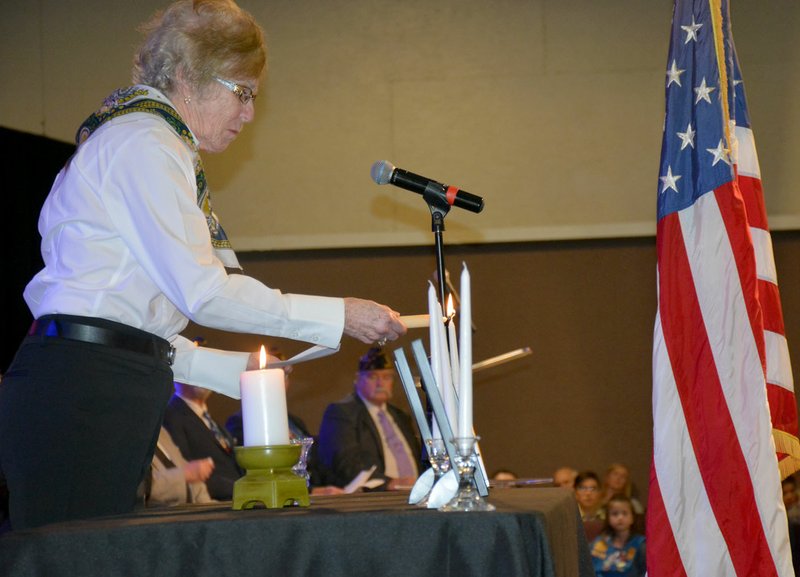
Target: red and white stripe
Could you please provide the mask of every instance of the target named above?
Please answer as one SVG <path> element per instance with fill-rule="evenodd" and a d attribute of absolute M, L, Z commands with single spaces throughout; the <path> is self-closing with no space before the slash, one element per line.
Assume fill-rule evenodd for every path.
<path fill-rule="evenodd" d="M 774 259 L 762 189 L 760 169 L 752 132 L 749 128 L 737 126 L 735 130 L 739 187 L 745 204 L 756 259 L 759 301 L 763 315 L 767 392 L 773 429 L 779 437 L 778 451 L 781 457 L 780 469 L 784 476 L 800 469 L 800 443 L 797 438 L 797 410 L 788 344 L 786 338 Z"/>
<path fill-rule="evenodd" d="M 785 514 L 780 497 L 780 481 L 774 450 L 762 359 L 763 342 L 760 310 L 754 287 L 756 264 L 743 203 L 735 183 L 729 183 L 700 198 L 693 206 L 665 217 L 658 223 L 659 309 L 654 338 L 654 450 L 648 517 L 648 552 L 658 552 L 658 557 L 648 560 L 649 575 L 726 576 L 793 575 Z"/>

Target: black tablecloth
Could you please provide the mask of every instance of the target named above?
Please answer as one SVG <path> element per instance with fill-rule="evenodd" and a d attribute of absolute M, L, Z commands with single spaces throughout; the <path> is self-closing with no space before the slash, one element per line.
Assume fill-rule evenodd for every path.
<path fill-rule="evenodd" d="M 593 577 L 588 549 L 573 497 L 566 490 L 554 488 L 492 489 L 489 499 L 498 511 L 473 513 L 445 513 L 407 505 L 407 493 L 372 493 L 312 498 L 311 507 L 233 511 L 229 503 L 143 511 L 130 515 L 55 524 L 33 530 L 12 532 L 0 537 L 0 575 L 11 577 L 39 575 L 111 576 L 164 575 L 231 576 L 270 575 L 281 576 L 445 576 L 452 575 Z"/>

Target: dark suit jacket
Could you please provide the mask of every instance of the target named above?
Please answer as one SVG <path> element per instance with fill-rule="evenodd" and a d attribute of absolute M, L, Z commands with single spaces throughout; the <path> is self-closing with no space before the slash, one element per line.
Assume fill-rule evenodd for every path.
<path fill-rule="evenodd" d="M 377 468 L 371 478 L 385 478 L 385 463 L 380 435 L 365 404 L 356 393 L 352 393 L 340 401 L 329 405 L 325 411 L 320 429 L 318 455 L 327 475 L 329 483 L 342 487 L 351 481 L 358 473 L 376 464 Z M 417 437 L 410 416 L 391 404 L 387 404 L 387 410 L 398 425 L 414 455 L 420 471 L 424 469 L 424 464 L 420 462 L 422 456 L 420 443 Z"/>
<path fill-rule="evenodd" d="M 214 471 L 206 482 L 209 493 L 212 498 L 218 500 L 232 500 L 234 482 L 240 478 L 243 473 L 238 466 L 233 453 L 228 453 L 219 443 L 214 435 L 201 418 L 179 396 L 175 395 L 170 399 L 165 413 L 164 424 L 184 457 L 188 461 L 211 457 L 215 465 Z"/>

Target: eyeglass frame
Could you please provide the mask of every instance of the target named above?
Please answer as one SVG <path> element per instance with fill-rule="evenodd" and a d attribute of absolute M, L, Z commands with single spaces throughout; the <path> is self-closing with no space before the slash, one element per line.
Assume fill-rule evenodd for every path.
<path fill-rule="evenodd" d="M 246 105 L 257 97 L 249 87 L 242 86 L 232 81 L 223 79 L 218 77 L 213 77 L 214 79 L 236 95 L 242 104 Z"/>

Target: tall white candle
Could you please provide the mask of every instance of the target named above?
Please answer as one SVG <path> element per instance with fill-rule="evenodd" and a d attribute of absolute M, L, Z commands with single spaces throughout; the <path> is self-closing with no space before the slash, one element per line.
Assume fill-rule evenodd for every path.
<path fill-rule="evenodd" d="M 240 382 L 244 437 L 243 442 L 245 446 L 289 445 L 289 434 L 284 369 L 266 369 L 266 350 L 262 345 L 260 357 L 260 369 L 241 373 Z"/>
<path fill-rule="evenodd" d="M 439 383 L 440 367 L 440 350 L 438 340 L 438 332 L 435 322 L 429 322 L 430 355 L 431 359 L 431 368 L 437 387 L 440 387 Z M 429 319 L 437 319 L 438 302 L 436 296 L 436 292 L 433 284 L 429 281 L 428 299 Z M 432 438 L 441 438 L 441 434 L 435 415 L 432 424 Z"/>
<path fill-rule="evenodd" d="M 447 298 L 448 339 L 452 378 L 453 385 L 458 391 L 459 383 L 459 355 L 455 317 L 456 317 L 456 312 L 454 307 L 452 293 Z"/>
<path fill-rule="evenodd" d="M 446 414 L 454 435 L 457 436 L 457 417 L 458 419 L 456 393 L 454 387 L 453 376 L 450 364 L 450 352 L 448 349 L 446 330 L 440 307 L 437 327 L 438 335 L 437 339 L 439 343 L 441 360 L 440 389 Z"/>
<path fill-rule="evenodd" d="M 459 435 L 463 437 L 473 436 L 472 354 L 472 344 L 471 295 L 470 276 L 466 264 L 464 263 L 461 276 L 460 295 L 460 336 L 459 345 L 460 349 L 459 402 L 459 423 L 458 427 Z"/>

